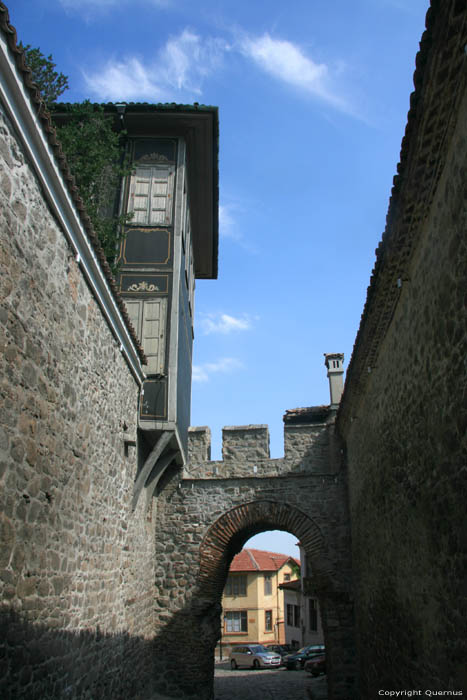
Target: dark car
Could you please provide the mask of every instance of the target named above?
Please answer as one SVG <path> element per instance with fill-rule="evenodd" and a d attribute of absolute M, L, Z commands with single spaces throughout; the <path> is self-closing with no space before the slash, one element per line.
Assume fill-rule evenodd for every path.
<path fill-rule="evenodd" d="M 323 654 L 325 650 L 325 645 L 308 645 L 293 653 L 289 654 L 282 659 L 282 662 L 289 671 L 298 668 L 303 669 L 306 662 L 315 656 Z"/>
<path fill-rule="evenodd" d="M 304 667 L 306 671 L 311 673 L 315 677 L 319 676 L 321 673 L 326 674 L 326 657 L 324 653 L 319 655 L 315 656 L 306 662 Z"/>
<path fill-rule="evenodd" d="M 267 644 L 266 647 L 269 651 L 274 652 L 280 655 L 282 660 L 286 656 L 292 652 L 292 646 L 288 644 Z"/>

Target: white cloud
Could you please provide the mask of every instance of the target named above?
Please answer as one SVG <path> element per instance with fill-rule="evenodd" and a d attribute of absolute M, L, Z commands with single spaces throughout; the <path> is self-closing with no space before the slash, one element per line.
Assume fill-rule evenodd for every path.
<path fill-rule="evenodd" d="M 168 40 L 152 61 L 132 56 L 121 59 L 111 59 L 103 66 L 91 73 L 83 74 L 89 89 L 101 100 L 133 100 L 144 99 L 154 102 L 168 100 L 178 101 L 185 95 L 196 96 L 200 94 L 203 80 L 220 65 L 226 45 L 221 39 L 209 39 L 203 40 L 189 29 L 185 29 L 181 34 Z"/>
<path fill-rule="evenodd" d="M 235 358 L 225 357 L 227 358 L 222 358 L 218 361 L 214 363 L 205 363 L 201 365 L 193 365 L 193 369 L 192 378 L 194 382 L 202 383 L 209 381 L 210 375 L 212 374 L 221 373 L 225 374 L 234 371 L 243 367 L 242 363 Z"/>
<path fill-rule="evenodd" d="M 232 208 L 230 205 L 219 205 L 219 226 L 220 236 L 225 238 L 229 238 L 235 240 L 237 240 L 241 237 L 236 229 L 236 223 L 234 218 L 231 212 Z"/>
<path fill-rule="evenodd" d="M 272 38 L 268 33 L 258 37 L 244 36 L 233 45 L 218 37 L 203 37 L 186 27 L 179 35 L 169 38 L 151 59 L 133 54 L 115 57 L 83 74 L 88 88 L 99 100 L 146 100 L 150 102 L 165 101 L 185 101 L 201 96 L 204 80 L 222 67 L 225 55 L 234 49 L 269 75 L 306 95 L 311 95 L 349 114 L 353 113 L 352 107 L 343 96 L 342 89 L 337 87 L 338 83 L 342 86 L 342 67 L 336 62 L 335 67 L 317 62 L 305 54 L 299 46 L 287 40 Z M 220 209 L 221 232 L 223 236 L 238 240 L 242 238 L 236 229 L 231 209 L 224 204 Z M 119 0 L 100 0 L 100 7 L 107 7 Z M 146 3 L 151 0 L 139 0 Z M 70 0 L 62 0 L 65 4 Z"/>
<path fill-rule="evenodd" d="M 202 330 L 205 335 L 216 333 L 223 334 L 228 334 L 235 331 L 249 330 L 252 326 L 250 317 L 246 314 L 244 314 L 240 317 L 236 317 L 223 313 L 216 314 L 207 314 L 199 320 L 199 324 Z"/>
<path fill-rule="evenodd" d="M 332 77 L 328 66 L 323 63 L 318 63 L 304 54 L 298 46 L 286 40 L 272 38 L 268 33 L 262 36 L 253 38 L 243 38 L 240 43 L 241 51 L 267 73 L 289 85 L 323 100 L 344 111 L 349 112 L 349 107 L 344 99 L 338 95 L 336 90 L 331 88 Z"/>

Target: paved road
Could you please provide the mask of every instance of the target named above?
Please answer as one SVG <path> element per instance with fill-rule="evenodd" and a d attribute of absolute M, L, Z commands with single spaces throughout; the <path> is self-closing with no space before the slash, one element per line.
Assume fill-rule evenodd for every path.
<path fill-rule="evenodd" d="M 215 668 L 214 695 L 215 700 L 327 700 L 326 677 L 313 678 L 310 674 L 304 671 L 288 671 L 284 668 L 274 669 L 239 669 L 231 671 L 228 663 L 217 663 Z"/>

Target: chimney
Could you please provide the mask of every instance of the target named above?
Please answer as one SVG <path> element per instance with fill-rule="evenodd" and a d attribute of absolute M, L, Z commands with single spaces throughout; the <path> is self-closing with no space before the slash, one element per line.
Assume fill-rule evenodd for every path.
<path fill-rule="evenodd" d="M 327 368 L 327 376 L 329 379 L 331 409 L 337 409 L 343 392 L 343 375 L 344 371 L 343 367 L 344 355 L 343 353 L 325 353 L 325 364 Z"/>

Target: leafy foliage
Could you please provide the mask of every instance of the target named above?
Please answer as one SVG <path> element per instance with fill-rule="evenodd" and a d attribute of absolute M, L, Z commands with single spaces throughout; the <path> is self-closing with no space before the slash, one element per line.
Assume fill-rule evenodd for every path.
<path fill-rule="evenodd" d="M 124 224 L 128 217 L 116 215 L 116 198 L 121 177 L 129 173 L 129 168 L 122 164 L 121 140 L 125 133 L 118 134 L 112 130 L 112 118 L 105 115 L 104 110 L 100 105 L 93 105 L 88 101 L 72 105 L 67 111 L 65 122 L 56 123 L 57 134 L 94 229 L 111 267 L 114 272 L 117 247 L 124 230 Z M 32 72 L 33 79 L 52 114 L 61 112 L 55 101 L 68 89 L 68 78 L 55 70 L 56 66 L 51 55 L 47 57 L 37 48 L 19 45 L 24 50 L 27 63 Z"/>
<path fill-rule="evenodd" d="M 68 116 L 67 122 L 57 127 L 57 134 L 84 203 L 102 247 L 111 266 L 115 272 L 114 265 L 117 246 L 123 233 L 124 224 L 128 217 L 115 215 L 118 190 L 121 177 L 129 173 L 130 169 L 126 163 L 122 163 L 122 154 L 121 139 L 125 135 L 112 130 L 112 118 L 105 115 L 103 107 L 86 102 L 74 104 L 67 112 Z"/>
<path fill-rule="evenodd" d="M 45 57 L 39 48 L 34 48 L 29 45 L 24 46 L 20 43 L 19 48 L 24 49 L 26 61 L 31 70 L 33 79 L 40 91 L 43 99 L 47 105 L 54 103 L 68 88 L 68 77 L 61 73 L 55 71 L 56 65 L 53 61 L 52 55 Z"/>

